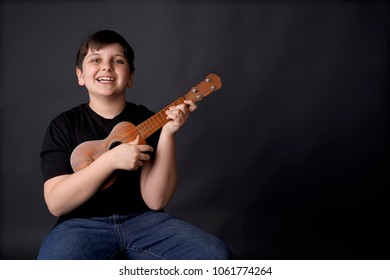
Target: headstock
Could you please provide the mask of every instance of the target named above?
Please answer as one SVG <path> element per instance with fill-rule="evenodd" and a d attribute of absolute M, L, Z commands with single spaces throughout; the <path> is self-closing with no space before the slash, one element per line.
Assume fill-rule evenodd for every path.
<path fill-rule="evenodd" d="M 207 96 L 213 92 L 218 90 L 221 88 L 222 84 L 221 79 L 218 75 L 211 73 L 202 81 L 191 89 L 184 97 L 187 100 L 191 100 L 195 102 L 201 101 L 203 98 Z"/>

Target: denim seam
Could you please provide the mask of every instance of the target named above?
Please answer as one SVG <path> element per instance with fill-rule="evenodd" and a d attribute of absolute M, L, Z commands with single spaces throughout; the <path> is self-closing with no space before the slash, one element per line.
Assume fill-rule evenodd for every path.
<path fill-rule="evenodd" d="M 158 254 L 155 253 L 147 249 L 132 247 L 133 246 L 128 246 L 130 247 L 124 248 L 124 250 L 128 250 L 140 252 L 144 252 L 148 254 L 152 255 L 163 260 L 168 260 Z"/>
<path fill-rule="evenodd" d="M 123 241 L 119 226 L 118 224 L 113 225 L 115 226 L 116 231 L 119 241 L 119 247 L 122 252 L 123 248 Z"/>

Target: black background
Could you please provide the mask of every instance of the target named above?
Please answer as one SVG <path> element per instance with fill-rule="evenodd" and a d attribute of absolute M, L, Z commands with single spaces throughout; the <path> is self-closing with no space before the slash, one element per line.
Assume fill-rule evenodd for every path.
<path fill-rule="evenodd" d="M 74 71 L 75 55 L 80 44 L 89 34 L 101 29 L 113 29 L 122 34 L 135 49 L 135 85 L 128 93 L 128 100 L 145 105 L 155 112 L 182 95 L 212 71 L 222 77 L 222 89 L 203 100 L 187 124 L 178 134 L 179 189 L 167 211 L 222 238 L 229 246 L 238 259 L 389 259 L 389 207 L 387 190 L 389 183 L 389 4 L 384 1 L 176 1 L 172 0 L 130 1 L 97 1 L 0 1 L 0 156 L 0 255 L 2 259 L 35 259 L 42 239 L 55 222 L 44 205 L 39 163 L 39 155 L 43 134 L 50 120 L 62 111 L 87 101 L 86 90 L 78 86 Z"/>

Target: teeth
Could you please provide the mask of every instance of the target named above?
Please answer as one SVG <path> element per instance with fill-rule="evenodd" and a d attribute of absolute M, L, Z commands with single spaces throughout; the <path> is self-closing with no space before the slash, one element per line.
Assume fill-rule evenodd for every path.
<path fill-rule="evenodd" d="M 100 81 L 107 82 L 114 82 L 114 78 L 106 77 L 100 77 L 96 80 Z"/>

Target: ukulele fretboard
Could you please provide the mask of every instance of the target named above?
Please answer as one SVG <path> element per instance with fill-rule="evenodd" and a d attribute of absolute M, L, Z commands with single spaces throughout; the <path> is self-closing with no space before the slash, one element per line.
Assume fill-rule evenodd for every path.
<path fill-rule="evenodd" d="M 166 118 L 167 116 L 165 112 L 167 110 L 172 106 L 176 106 L 181 104 L 184 103 L 184 97 L 181 97 L 172 103 L 162 109 L 154 115 L 137 126 L 137 129 L 142 139 L 146 139 L 166 124 L 169 120 Z"/>

